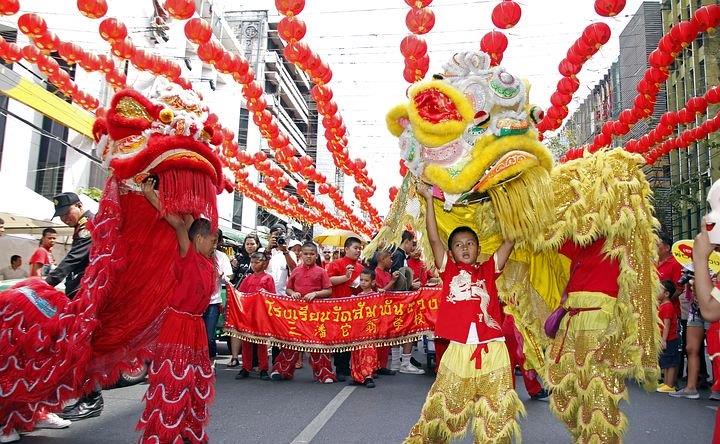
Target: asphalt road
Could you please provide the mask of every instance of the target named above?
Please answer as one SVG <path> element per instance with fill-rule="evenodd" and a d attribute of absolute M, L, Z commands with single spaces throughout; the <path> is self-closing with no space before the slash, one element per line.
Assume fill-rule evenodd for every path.
<path fill-rule="evenodd" d="M 377 380 L 377 388 L 351 387 L 342 383 L 327 385 L 314 384 L 308 366 L 298 371 L 294 381 L 272 382 L 252 378 L 241 381 L 234 380 L 236 370 L 224 368 L 228 357 L 220 357 L 217 367 L 217 395 L 211 410 L 212 419 L 208 431 L 211 443 L 367 443 L 400 443 L 417 418 L 425 396 L 433 380 L 432 376 L 400 375 L 383 377 Z M 631 384 L 629 401 L 623 409 L 630 419 L 625 443 L 711 443 L 715 411 L 720 402 L 708 401 L 706 391 L 700 400 L 675 399 L 663 394 L 647 393 Z M 100 417 L 77 422 L 66 430 L 39 430 L 24 436 L 21 442 L 27 444 L 136 443 L 139 436 L 134 428 L 143 407 L 141 400 L 147 386 L 141 385 L 104 391 L 105 409 Z M 527 415 L 521 422 L 524 443 L 570 443 L 569 435 L 549 411 L 547 403 L 529 400 L 520 382 L 519 395 L 526 405 Z M 472 443 L 472 435 L 460 442 Z"/>

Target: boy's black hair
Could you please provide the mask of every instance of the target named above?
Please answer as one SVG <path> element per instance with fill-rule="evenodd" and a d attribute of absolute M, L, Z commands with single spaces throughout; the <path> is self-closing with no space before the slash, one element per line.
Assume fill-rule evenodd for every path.
<path fill-rule="evenodd" d="M 374 270 L 369 268 L 364 268 L 361 273 L 362 274 L 367 275 L 372 279 L 370 280 L 374 280 L 376 279 L 376 275 Z"/>
<path fill-rule="evenodd" d="M 391 252 L 387 250 L 378 250 L 375 255 L 374 260 L 375 263 L 377 264 L 384 258 L 388 256 L 392 256 Z"/>
<path fill-rule="evenodd" d="M 204 237 L 212 235 L 212 229 L 211 222 L 208 220 L 203 218 L 199 218 L 194 220 L 190 227 L 188 231 L 188 235 L 191 241 L 198 235 Z"/>
<path fill-rule="evenodd" d="M 668 247 L 672 247 L 673 243 L 673 240 L 671 235 L 666 232 L 659 232 L 658 236 L 663 244 L 667 245 Z"/>
<path fill-rule="evenodd" d="M 404 230 L 402 233 L 401 239 L 401 243 L 402 243 L 408 240 L 414 240 L 415 238 L 415 234 L 412 232 L 408 230 Z"/>
<path fill-rule="evenodd" d="M 10 259 L 11 263 L 17 261 L 15 260 L 21 259 L 21 256 L 19 255 L 12 255 Z"/>
<path fill-rule="evenodd" d="M 250 257 L 251 261 L 252 259 L 264 261 L 268 261 L 268 257 L 262 252 L 256 252 L 250 255 Z"/>
<path fill-rule="evenodd" d="M 668 291 L 670 295 L 669 297 L 671 300 L 674 298 L 676 291 L 676 287 L 674 283 L 670 280 L 663 280 L 662 282 L 661 280 L 661 285 L 664 289 L 664 290 Z"/>
<path fill-rule="evenodd" d="M 316 254 L 317 254 L 317 245 L 314 243 L 310 241 L 306 241 L 306 242 L 302 244 L 301 249 L 308 248 L 313 248 Z"/>
<path fill-rule="evenodd" d="M 447 245 L 449 250 L 452 250 L 452 242 L 454 238 L 457 234 L 464 233 L 468 233 L 472 235 L 478 245 L 479 245 L 479 239 L 477 235 L 473 229 L 467 226 L 461 226 L 454 229 L 451 233 L 448 239 Z"/>
<path fill-rule="evenodd" d="M 362 244 L 362 242 L 359 238 L 351 236 L 352 237 L 348 237 L 344 243 L 344 248 L 352 247 L 351 246 L 356 243 L 361 244 Z"/>
<path fill-rule="evenodd" d="M 42 232 L 42 237 L 44 237 L 48 234 L 57 234 L 57 231 L 53 228 L 44 228 Z"/>

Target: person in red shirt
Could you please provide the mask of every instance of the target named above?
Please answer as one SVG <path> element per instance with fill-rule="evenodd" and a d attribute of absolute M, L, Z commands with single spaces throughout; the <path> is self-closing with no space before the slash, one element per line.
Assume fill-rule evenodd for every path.
<path fill-rule="evenodd" d="M 377 348 L 371 347 L 366 347 L 352 351 L 351 366 L 351 373 L 353 385 L 363 385 L 368 388 L 374 388 L 375 386 L 373 375 L 378 368 L 378 357 Z M 375 285 L 375 273 L 370 269 L 363 269 L 359 276 L 359 285 L 360 291 L 359 295 L 371 294 L 376 292 Z M 381 373 L 384 374 L 395 374 L 395 372 L 390 373 Z M 385 351 L 385 357 L 387 357 L 387 351 Z M 384 369 L 388 372 L 390 370 Z"/>
<path fill-rule="evenodd" d="M 390 252 L 382 250 L 376 254 L 377 265 L 375 273 L 376 286 L 378 290 L 385 290 L 383 291 L 391 290 L 398 279 L 400 275 L 399 271 L 392 273 L 390 271 L 392 264 L 392 256 Z"/>
<path fill-rule="evenodd" d="M 661 335 L 661 353 L 659 357 L 659 366 L 664 372 L 664 382 L 657 389 L 658 392 L 665 393 L 671 393 L 675 392 L 675 385 L 678 368 L 680 361 L 680 344 L 678 332 L 678 314 L 672 302 L 676 292 L 676 286 L 671 280 L 665 280 L 661 282 L 662 288 L 658 296 L 658 300 L 659 304 L 658 309 L 659 324 Z"/>
<path fill-rule="evenodd" d="M 194 221 L 191 215 L 182 216 L 168 213 L 163 216 L 176 232 L 179 248 L 175 268 L 175 277 L 178 282 L 169 300 L 169 306 L 164 315 L 158 335 L 153 360 L 148 372 L 148 389 L 144 399 L 146 405 L 136 428 L 144 433 L 140 442 L 208 442 L 205 427 L 209 421 L 208 405 L 214 397 L 214 374 L 208 352 L 208 341 L 202 316 L 209 304 L 210 297 L 216 287 L 218 278 L 213 259 L 218 237 L 209 220 L 200 218 Z M 161 204 L 154 189 L 155 179 L 149 179 L 141 185 L 143 193 L 153 206 L 161 213 Z"/>
<path fill-rule="evenodd" d="M 330 279 L 326 271 L 316 264 L 318 254 L 316 244 L 307 241 L 301 248 L 301 264 L 292 271 L 286 285 L 286 292 L 288 296 L 310 302 L 317 298 L 328 298 L 332 292 Z M 283 348 L 277 357 L 271 375 L 271 380 L 288 380 L 293 378 L 300 352 Z M 337 381 L 336 377 L 333 371 L 329 353 L 311 352 L 309 361 L 312 368 L 314 378 L 317 382 L 326 383 L 333 383 Z"/>
<path fill-rule="evenodd" d="M 425 184 L 419 184 L 418 189 L 426 199 L 426 227 L 436 266 L 440 270 L 443 287 L 435 330 L 438 335 L 448 339 L 450 343 L 439 364 L 437 377 L 427 396 L 419 421 L 414 425 L 406 442 L 445 442 L 463 435 L 471 419 L 474 419 L 475 442 L 501 442 L 511 440 L 518 430 L 517 417 L 524 409 L 513 387 L 512 370 L 501 327 L 501 310 L 496 283 L 514 247 L 514 242 L 506 241 L 483 263 L 477 263 L 480 250 L 477 234 L 469 227 L 456 227 L 448 237 L 447 248 L 440 238 L 435 217 L 432 190 Z"/>
<path fill-rule="evenodd" d="M 250 260 L 250 267 L 253 273 L 245 277 L 238 288 L 239 291 L 245 293 L 253 293 L 263 290 L 270 293 L 275 293 L 275 288 L 274 281 L 271 275 L 265 272 L 268 263 L 268 259 L 264 253 L 256 252 L 251 255 Z M 270 380 L 269 374 L 268 349 L 266 345 L 260 344 L 253 344 L 247 341 L 243 341 L 242 346 L 242 368 L 234 379 L 243 379 L 248 377 L 252 368 L 254 348 L 257 354 L 260 371 L 260 379 L 265 380 Z"/>
<path fill-rule="evenodd" d="M 52 228 L 45 228 L 42 232 L 42 236 L 40 240 L 40 245 L 31 256 L 29 260 L 30 271 L 29 273 L 30 277 L 41 277 L 49 271 L 49 268 L 55 266 L 55 260 L 51 251 L 56 240 L 57 234 L 56 230 Z"/>
<path fill-rule="evenodd" d="M 426 287 L 432 287 L 436 286 L 440 283 L 440 279 L 435 276 L 426 266 L 424 261 L 421 256 L 421 251 L 419 247 L 412 251 L 407 259 L 407 266 L 412 270 L 415 281 L 413 283 L 413 288 Z"/>
<path fill-rule="evenodd" d="M 358 280 L 363 267 L 359 259 L 362 249 L 362 243 L 359 238 L 350 236 L 344 241 L 344 256 L 331 262 L 326 266 L 326 270 L 330 278 L 332 285 L 332 293 L 331 297 L 336 298 L 353 296 L 359 292 Z M 338 381 L 344 382 L 351 373 L 351 368 L 352 352 L 338 352 L 334 354 L 334 360 Z"/>

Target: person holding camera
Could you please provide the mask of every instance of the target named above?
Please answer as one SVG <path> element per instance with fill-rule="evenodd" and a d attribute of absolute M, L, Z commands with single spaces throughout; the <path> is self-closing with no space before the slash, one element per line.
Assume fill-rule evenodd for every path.
<path fill-rule="evenodd" d="M 297 266 L 297 258 L 294 253 L 288 249 L 285 226 L 281 224 L 275 224 L 270 228 L 269 251 L 270 258 L 269 261 L 267 271 L 273 278 L 277 294 L 284 295 L 289 274 Z"/>

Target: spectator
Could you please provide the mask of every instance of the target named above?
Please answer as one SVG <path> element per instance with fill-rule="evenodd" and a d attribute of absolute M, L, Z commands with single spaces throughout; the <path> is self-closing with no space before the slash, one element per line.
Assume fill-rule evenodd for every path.
<path fill-rule="evenodd" d="M 298 260 L 294 253 L 288 250 L 285 225 L 277 224 L 271 227 L 269 244 L 270 256 L 268 268 L 268 272 L 273 278 L 275 285 L 277 294 L 285 294 L 286 286 L 289 274 L 296 266 Z"/>
<path fill-rule="evenodd" d="M 296 258 L 299 258 L 301 252 L 302 244 L 299 240 L 293 239 L 288 242 L 288 249 L 294 254 Z"/>
<path fill-rule="evenodd" d="M 30 269 L 30 276 L 35 277 L 41 277 L 47 275 L 55 266 L 55 260 L 51 251 L 56 240 L 57 234 L 56 230 L 52 228 L 45 228 L 42 232 L 42 236 L 40 240 L 39 246 L 32 255 L 29 261 Z"/>
<path fill-rule="evenodd" d="M 678 317 L 676 309 L 672 301 L 676 293 L 676 288 L 673 282 L 669 280 L 661 281 L 662 287 L 658 297 L 659 304 L 658 309 L 659 324 L 661 333 L 661 353 L 659 359 L 659 366 L 664 372 L 663 382 L 656 390 L 661 393 L 671 393 L 675 392 L 675 385 L 677 377 L 677 372 L 680 361 L 680 342 L 678 332 Z"/>
<path fill-rule="evenodd" d="M 323 260 L 324 266 L 326 266 L 331 263 L 332 259 L 332 251 L 330 248 L 326 248 L 324 249 L 323 250 Z"/>
<path fill-rule="evenodd" d="M 239 253 L 234 260 L 235 264 L 233 270 L 235 287 L 238 288 L 246 277 L 253 273 L 251 266 L 251 256 L 258 251 L 261 247 L 260 239 L 256 233 L 247 234 Z M 230 337 L 230 346 L 231 358 L 228 367 L 233 368 L 240 366 L 239 356 L 242 342 L 239 338 Z M 252 362 L 252 356 L 248 357 L 244 356 L 244 360 L 250 359 Z"/>
<path fill-rule="evenodd" d="M 685 351 L 687 358 L 687 382 L 684 388 L 669 394 L 673 397 L 692 399 L 699 399 L 698 385 L 701 373 L 701 360 L 704 360 L 704 350 L 703 345 L 705 334 L 705 321 L 702 317 L 698 303 L 694 296 L 692 289 L 692 279 L 689 285 L 685 285 L 685 292 L 683 297 L 690 302 L 687 321 L 687 328 L 685 346 Z"/>
<path fill-rule="evenodd" d="M 275 289 L 274 282 L 271 276 L 265 272 L 268 262 L 267 257 L 262 253 L 256 252 L 251 255 L 251 260 L 250 265 L 253 273 L 249 275 L 240 283 L 239 291 L 245 293 L 251 293 L 263 290 L 271 293 L 275 293 Z M 267 346 L 260 344 L 252 344 L 244 340 L 242 344 L 242 353 L 243 357 L 242 368 L 234 379 L 243 379 L 248 377 L 253 366 L 253 349 L 257 353 L 260 370 L 260 379 L 265 380 L 270 380 L 268 373 L 269 367 Z"/>
<path fill-rule="evenodd" d="M 27 271 L 21 268 L 22 264 L 22 260 L 21 256 L 17 255 L 12 255 L 10 259 L 10 266 L 0 269 L 0 280 L 21 279 L 29 277 Z"/>
<path fill-rule="evenodd" d="M 421 251 L 419 247 L 416 247 L 410 254 L 406 261 L 408 267 L 412 270 L 414 279 L 413 286 L 414 288 L 425 287 L 433 287 L 439 285 L 440 281 L 439 277 L 428 269 L 424 261 L 421 256 Z"/>
<path fill-rule="evenodd" d="M 288 296 L 310 302 L 317 298 L 328 298 L 332 293 L 332 285 L 327 273 L 323 268 L 316 265 L 317 253 L 317 246 L 311 242 L 306 242 L 302 247 L 302 264 L 293 270 L 287 282 L 286 292 Z M 295 365 L 300 355 L 298 351 L 283 348 L 276 359 L 271 376 L 272 380 L 288 380 L 293 378 L 296 369 Z M 311 352 L 310 357 L 310 364 L 313 370 L 313 376 L 316 381 L 327 384 L 336 382 L 336 378 L 333 372 L 329 353 Z"/>
<path fill-rule="evenodd" d="M 340 258 L 340 255 L 339 251 L 336 250 L 332 252 L 332 258 L 331 256 L 332 261 L 334 261 Z"/>
<path fill-rule="evenodd" d="M 685 367 L 685 352 L 687 336 L 687 324 L 690 301 L 683 297 L 679 297 L 683 290 L 683 286 L 677 284 L 683 275 L 683 268 L 671 253 L 673 241 L 671 236 L 664 232 L 658 233 L 658 263 L 656 267 L 660 282 L 667 280 L 673 282 L 676 286 L 676 295 L 671 300 L 680 318 L 680 362 L 678 366 L 681 378 Z"/>
<path fill-rule="evenodd" d="M 222 299 L 221 294 L 222 288 L 226 283 L 230 283 L 233 273 L 231 264 L 227 254 L 220 250 L 220 244 L 223 238 L 222 230 L 218 229 L 217 234 L 218 242 L 214 251 L 214 263 L 218 277 L 218 284 L 211 295 L 209 304 L 203 315 L 203 321 L 204 321 L 208 338 L 208 347 L 209 355 L 213 368 L 217 354 L 216 333 L 217 324 L 222 306 Z"/>
<path fill-rule="evenodd" d="M 377 266 L 375 270 L 376 282 L 378 290 L 384 290 L 382 291 L 392 290 L 399 279 L 403 280 L 402 286 L 406 285 L 405 277 L 401 275 L 399 271 L 391 272 L 392 260 L 392 256 L 390 252 L 386 251 L 381 251 L 376 254 Z"/>

